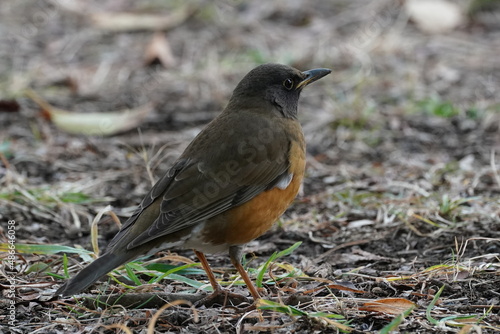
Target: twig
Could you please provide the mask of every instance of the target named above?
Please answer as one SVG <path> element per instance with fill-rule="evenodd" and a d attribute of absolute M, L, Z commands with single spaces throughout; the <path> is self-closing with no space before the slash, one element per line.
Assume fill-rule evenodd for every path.
<path fill-rule="evenodd" d="M 127 309 L 132 309 L 140 306 L 142 308 L 154 308 L 158 309 L 167 303 L 171 303 L 177 300 L 183 300 L 191 303 L 195 303 L 206 296 L 203 294 L 194 294 L 172 293 L 125 293 L 123 294 L 101 295 L 98 296 L 94 295 L 84 295 L 78 300 L 81 302 L 81 306 L 91 309 L 95 309 L 120 305 Z"/>
<path fill-rule="evenodd" d="M 498 170 L 496 166 L 495 159 L 495 149 L 492 149 L 491 154 L 491 158 L 490 160 L 491 166 L 493 173 L 495 179 L 499 187 L 500 187 L 500 174 L 499 176 Z"/>

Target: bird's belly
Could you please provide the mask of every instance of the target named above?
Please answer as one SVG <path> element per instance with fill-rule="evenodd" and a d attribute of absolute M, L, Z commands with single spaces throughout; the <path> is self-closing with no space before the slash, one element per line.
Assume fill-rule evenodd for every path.
<path fill-rule="evenodd" d="M 246 202 L 207 220 L 201 225 L 196 228 L 197 233 L 193 233 L 204 248 L 211 249 L 210 253 L 224 250 L 231 246 L 244 244 L 260 236 L 270 229 L 273 224 L 284 212 L 295 198 L 301 185 L 305 169 L 305 149 L 303 139 L 296 141 L 292 141 L 289 153 L 290 166 L 288 171 L 293 177 L 287 187 L 283 189 L 278 186 L 263 192 Z M 203 252 L 199 245 L 195 249 Z"/>
<path fill-rule="evenodd" d="M 201 233 L 201 237 L 204 244 L 212 244 L 214 248 L 226 246 L 227 247 L 234 245 L 242 245 L 260 236 L 270 229 L 274 222 L 283 214 L 295 197 L 298 192 L 302 177 L 294 177 L 289 186 L 285 189 L 274 188 L 264 192 L 247 202 L 207 221 Z"/>
<path fill-rule="evenodd" d="M 270 229 L 274 223 L 285 211 L 297 195 L 300 185 L 300 181 L 298 182 L 294 179 L 286 189 L 274 188 L 259 195 L 250 201 L 237 208 L 227 212 L 228 226 L 226 233 L 226 239 L 228 243 L 235 245 L 244 244 L 260 236 Z"/>
<path fill-rule="evenodd" d="M 205 224 L 204 228 L 201 232 L 204 242 L 216 245 L 242 245 L 260 236 L 270 229 L 273 224 L 284 212 L 295 198 L 299 190 L 303 177 L 305 169 L 305 148 L 302 140 L 292 142 L 289 153 L 290 165 L 289 172 L 293 177 L 289 185 L 284 189 L 277 187 L 261 193 L 249 201 L 208 220 Z"/>
<path fill-rule="evenodd" d="M 228 250 L 230 246 L 245 244 L 260 236 L 270 229 L 273 224 L 285 211 L 298 193 L 303 176 L 299 174 L 294 176 L 286 189 L 274 188 L 263 192 L 251 200 L 239 206 L 233 208 L 206 221 L 197 224 L 184 230 L 177 232 L 178 236 L 174 238 L 170 235 L 157 241 L 155 245 L 148 253 L 156 252 L 163 249 L 167 249 L 175 247 L 188 248 L 192 248 L 203 253 L 211 254 L 224 252 Z"/>
<path fill-rule="evenodd" d="M 203 253 L 207 253 L 211 254 L 224 252 L 228 250 L 230 245 L 222 243 L 214 244 L 216 243 L 207 242 L 203 237 L 203 232 L 208 222 L 204 221 L 205 222 L 200 222 L 193 226 L 179 231 L 172 235 L 169 235 L 155 239 L 147 244 L 140 246 L 144 248 L 144 254 L 151 255 L 163 250 L 175 248 L 194 249 Z"/>
<path fill-rule="evenodd" d="M 224 242 L 220 243 L 215 243 L 210 241 L 205 238 L 205 233 L 207 225 L 211 225 L 209 223 L 203 222 L 194 227 L 188 239 L 185 240 L 182 246 L 184 248 L 191 248 L 203 253 L 213 254 L 218 253 L 226 252 L 229 248 L 230 245 Z"/>

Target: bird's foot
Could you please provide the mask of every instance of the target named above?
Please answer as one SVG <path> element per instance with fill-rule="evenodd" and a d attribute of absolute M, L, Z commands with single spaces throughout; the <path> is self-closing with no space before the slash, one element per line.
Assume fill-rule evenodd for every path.
<path fill-rule="evenodd" d="M 249 300 L 245 297 L 239 294 L 233 293 L 227 290 L 221 288 L 216 290 L 211 294 L 201 299 L 195 303 L 195 306 L 198 307 L 203 305 L 207 307 L 210 307 L 216 304 L 222 305 L 224 307 L 234 307 L 238 309 L 237 305 L 240 305 L 244 303 L 249 304 Z M 255 308 L 254 304 L 250 305 L 250 306 Z"/>

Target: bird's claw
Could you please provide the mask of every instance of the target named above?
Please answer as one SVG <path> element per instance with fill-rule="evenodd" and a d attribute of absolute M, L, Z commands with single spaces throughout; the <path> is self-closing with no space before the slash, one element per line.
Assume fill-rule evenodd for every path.
<path fill-rule="evenodd" d="M 250 304 L 248 299 L 246 297 L 239 294 L 233 293 L 224 289 L 218 289 L 211 294 L 195 302 L 195 307 L 203 306 L 210 307 L 216 304 L 222 305 L 224 307 L 233 307 L 239 309 L 236 305 L 240 305 L 244 303 Z"/>

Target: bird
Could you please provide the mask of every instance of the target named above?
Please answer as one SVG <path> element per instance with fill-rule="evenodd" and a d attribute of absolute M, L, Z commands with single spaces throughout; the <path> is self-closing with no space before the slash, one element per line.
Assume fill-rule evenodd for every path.
<path fill-rule="evenodd" d="M 244 281 L 255 303 L 260 299 L 260 295 L 241 263 L 244 245 L 265 233 L 290 205 L 298 193 L 304 176 L 306 161 L 306 152 L 304 135 L 298 119 L 298 107 L 299 97 L 303 88 L 329 74 L 331 69 L 319 68 L 303 71 L 281 64 L 269 63 L 257 66 L 245 75 L 235 88 L 225 109 L 196 136 L 170 168 L 154 185 L 110 242 L 103 254 L 66 282 L 55 292 L 56 296 L 68 296 L 80 293 L 112 270 L 140 256 L 149 255 L 168 249 L 193 249 L 207 275 L 213 290 L 209 297 L 216 298 L 225 292 L 217 281 L 204 254 L 228 252 L 231 262 Z"/>

